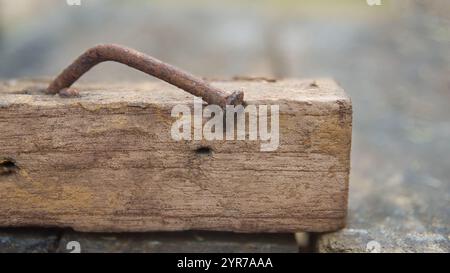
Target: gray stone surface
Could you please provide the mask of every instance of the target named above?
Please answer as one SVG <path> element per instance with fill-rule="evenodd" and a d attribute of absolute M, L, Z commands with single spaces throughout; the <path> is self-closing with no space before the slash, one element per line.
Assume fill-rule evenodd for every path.
<path fill-rule="evenodd" d="M 54 230 L 30 229 L 4 229 L 0 230 L 0 253 L 42 253 L 53 252 L 57 249 L 60 235 L 62 231 Z"/>
<path fill-rule="evenodd" d="M 354 122 L 348 227 L 342 231 L 321 236 L 316 249 L 321 252 L 365 252 L 378 243 L 379 247 L 371 250 L 382 252 L 450 252 L 450 170 L 447 163 L 450 158 L 450 109 L 448 105 L 450 98 L 450 33 L 441 36 L 441 29 L 448 29 L 449 23 L 447 18 L 437 16 L 432 11 L 419 6 L 412 11 L 368 27 L 338 52 L 331 52 L 328 57 L 336 56 L 338 63 L 353 54 L 353 58 L 343 64 L 342 69 L 332 69 L 331 73 L 341 80 L 353 99 L 354 109 Z M 445 5 L 446 10 L 450 12 L 450 5 Z"/>

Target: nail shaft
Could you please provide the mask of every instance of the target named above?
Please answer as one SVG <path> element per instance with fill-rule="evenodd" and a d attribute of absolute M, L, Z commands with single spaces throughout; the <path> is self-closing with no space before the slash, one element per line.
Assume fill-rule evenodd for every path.
<path fill-rule="evenodd" d="M 51 94 L 55 94 L 66 88 L 68 88 L 84 74 L 94 66 L 102 62 L 113 61 L 121 63 L 158 78 L 182 89 L 196 96 L 200 97 L 209 104 L 215 104 L 224 107 L 227 105 L 238 105 L 243 103 L 243 92 L 237 91 L 229 95 L 224 91 L 211 85 L 203 80 L 157 59 L 132 49 L 117 45 L 110 44 L 99 45 L 89 49 L 79 57 L 65 69 L 59 75 L 47 88 L 47 93 Z"/>

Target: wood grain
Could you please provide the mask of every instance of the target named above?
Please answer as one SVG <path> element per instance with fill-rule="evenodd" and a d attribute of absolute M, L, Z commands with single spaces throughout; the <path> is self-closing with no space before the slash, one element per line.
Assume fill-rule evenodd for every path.
<path fill-rule="evenodd" d="M 0 82 L 0 222 L 0 226 L 47 226 L 70 227 L 80 231 L 96 231 L 212 230 L 245 232 L 265 232 L 328 231 L 342 228 L 345 224 L 347 206 L 352 124 L 352 111 L 350 99 L 331 79 L 314 80 L 246 81 L 218 81 L 212 83 L 228 91 L 244 90 L 247 104 L 278 104 L 280 108 L 280 146 L 275 152 L 260 152 L 260 141 L 173 141 L 169 131 L 175 119 L 170 115 L 173 106 L 181 103 L 192 104 L 193 97 L 179 89 L 160 82 L 111 84 L 79 85 L 81 98 L 64 98 L 42 94 L 48 82 L 33 80 Z M 210 147 L 213 151 L 209 156 L 195 152 L 200 147 Z"/>

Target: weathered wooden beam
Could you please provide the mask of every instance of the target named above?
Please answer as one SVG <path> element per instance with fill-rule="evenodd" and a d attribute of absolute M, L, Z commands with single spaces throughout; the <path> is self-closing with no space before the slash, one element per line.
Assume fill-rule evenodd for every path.
<path fill-rule="evenodd" d="M 178 89 L 160 82 L 120 84 L 77 85 L 82 96 L 78 98 L 62 98 L 57 95 L 47 95 L 42 92 L 49 82 L 27 80 L 0 83 L 0 226 L 49 226 L 70 227 L 80 231 L 212 230 L 248 232 L 270 232 L 327 231 L 339 229 L 345 225 L 347 206 L 352 120 L 351 102 L 342 89 L 331 80 L 318 80 L 242 81 L 218 81 L 212 83 L 228 91 L 243 90 L 247 104 L 260 105 L 264 104 L 279 105 L 279 146 L 275 151 L 261 152 L 261 140 L 189 140 L 177 141 L 171 137 L 171 128 L 177 118 L 171 116 L 171 111 L 176 104 L 192 105 L 194 97 Z"/>

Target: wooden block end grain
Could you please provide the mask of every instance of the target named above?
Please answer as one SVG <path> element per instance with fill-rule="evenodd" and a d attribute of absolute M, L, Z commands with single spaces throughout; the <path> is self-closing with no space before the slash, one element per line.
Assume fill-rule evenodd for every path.
<path fill-rule="evenodd" d="M 262 80 L 218 81 L 212 83 L 228 91 L 243 90 L 247 104 L 279 104 L 280 143 L 277 151 L 261 152 L 259 141 L 242 140 L 228 141 L 176 141 L 171 138 L 170 130 L 175 118 L 170 116 L 172 107 L 179 103 L 192 104 L 194 96 L 161 82 L 79 85 L 81 98 L 69 98 L 43 94 L 42 90 L 48 83 L 44 81 L 23 80 L 0 82 L 0 226 L 33 226 L 70 227 L 80 231 L 102 231 L 211 230 L 246 232 L 291 232 L 306 231 L 321 232 L 339 229 L 345 225 L 347 208 L 352 122 L 351 102 L 342 89 L 331 80 L 283 80 L 272 82 Z M 210 153 L 202 154 L 197 151 L 201 146 L 211 149 Z"/>

